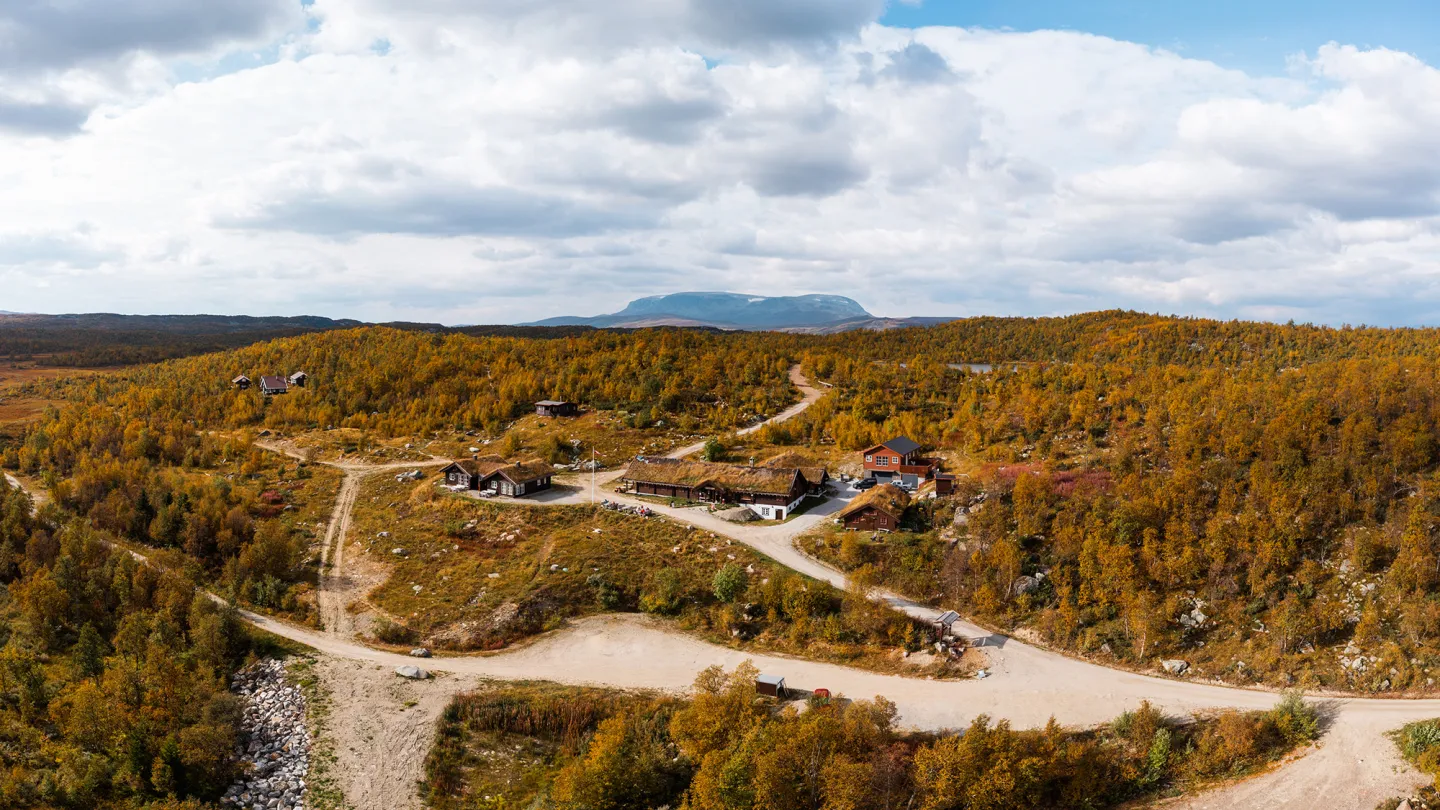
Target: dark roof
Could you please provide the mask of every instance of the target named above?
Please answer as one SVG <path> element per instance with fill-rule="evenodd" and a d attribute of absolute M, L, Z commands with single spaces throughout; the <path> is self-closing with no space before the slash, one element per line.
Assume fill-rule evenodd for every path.
<path fill-rule="evenodd" d="M 792 489 L 797 476 L 803 477 L 798 469 L 788 468 L 749 467 L 665 458 L 648 458 L 631 461 L 623 480 L 665 485 L 698 488 L 708 485 L 728 491 L 788 495 Z"/>
<path fill-rule="evenodd" d="M 260 382 L 261 387 L 266 388 L 283 389 L 288 387 L 288 383 L 283 377 L 266 375 L 261 377 Z"/>
<path fill-rule="evenodd" d="M 907 437 L 901 436 L 885 442 L 880 445 L 901 455 L 907 455 L 921 449 L 920 445 Z"/>
<path fill-rule="evenodd" d="M 869 507 L 885 513 L 898 520 L 910 503 L 910 496 L 899 488 L 889 484 L 883 484 L 874 487 L 855 497 L 837 516 L 842 520 Z"/>

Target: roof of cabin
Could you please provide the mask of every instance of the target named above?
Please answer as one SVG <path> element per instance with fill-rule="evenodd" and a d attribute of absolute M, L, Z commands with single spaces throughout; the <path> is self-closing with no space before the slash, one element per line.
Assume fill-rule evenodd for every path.
<path fill-rule="evenodd" d="M 762 467 L 773 468 L 790 468 L 799 470 L 810 486 L 815 487 L 822 485 L 828 478 L 828 473 L 824 467 L 816 462 L 813 458 L 798 452 L 790 451 L 777 455 L 760 463 Z"/>
<path fill-rule="evenodd" d="M 646 458 L 632 461 L 624 476 L 625 480 L 693 488 L 708 485 L 731 491 L 789 495 L 796 476 L 801 474 L 799 470 L 791 468 L 750 467 L 665 458 Z"/>
<path fill-rule="evenodd" d="M 493 475 L 501 475 L 515 484 L 523 484 L 538 480 L 553 475 L 554 469 L 548 464 L 538 459 L 534 459 L 516 463 L 504 464 L 482 475 L 487 478 Z"/>
<path fill-rule="evenodd" d="M 856 497 L 836 515 L 842 520 L 867 508 L 872 507 L 889 515 L 898 520 L 909 505 L 911 500 L 909 495 L 899 488 L 889 484 L 882 484 L 865 491 Z"/>
<path fill-rule="evenodd" d="M 499 455 L 488 455 L 475 458 L 457 460 L 451 465 L 446 467 L 442 472 L 446 472 L 457 467 L 471 475 L 478 475 L 487 476 L 499 469 L 507 466 L 507 462 Z"/>
<path fill-rule="evenodd" d="M 890 450 L 903 456 L 914 452 L 920 449 L 921 445 L 904 436 L 901 436 L 882 443 L 876 447 L 882 447 Z"/>

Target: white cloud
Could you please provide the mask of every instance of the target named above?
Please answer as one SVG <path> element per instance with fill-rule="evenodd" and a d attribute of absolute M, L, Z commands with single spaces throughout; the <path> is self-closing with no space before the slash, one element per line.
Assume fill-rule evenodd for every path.
<path fill-rule="evenodd" d="M 1009 33 L 943 28 L 903 31 L 872 24 L 883 4 L 869 0 L 527 2 L 316 0 L 311 34 L 287 3 L 221 4 L 207 18 L 190 3 L 167 35 L 125 25 L 67 56 L 11 56 L 0 85 L 0 309 L 276 312 L 479 323 L 611 310 L 640 295 L 694 288 L 851 294 L 876 311 L 897 314 L 1051 313 L 1120 306 L 1215 315 L 1404 323 L 1440 318 L 1436 272 L 1440 72 L 1402 53 L 1321 46 L 1287 78 L 1256 77 L 1126 42 L 1067 32 Z M 243 46 L 268 52 L 256 65 L 179 83 L 176 59 L 215 61 Z M 98 79 L 95 64 L 121 65 L 124 82 Z"/>

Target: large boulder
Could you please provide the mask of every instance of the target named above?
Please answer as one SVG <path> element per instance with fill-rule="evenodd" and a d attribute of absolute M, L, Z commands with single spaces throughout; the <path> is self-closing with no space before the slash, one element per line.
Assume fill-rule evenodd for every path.
<path fill-rule="evenodd" d="M 1186 661 L 1175 659 L 1161 660 L 1162 668 L 1167 672 L 1173 675 L 1182 675 L 1186 673 L 1191 666 Z"/>
<path fill-rule="evenodd" d="M 422 680 L 427 679 L 431 676 L 427 671 L 415 666 L 400 666 L 396 668 L 396 674 L 401 677 L 413 680 Z"/>

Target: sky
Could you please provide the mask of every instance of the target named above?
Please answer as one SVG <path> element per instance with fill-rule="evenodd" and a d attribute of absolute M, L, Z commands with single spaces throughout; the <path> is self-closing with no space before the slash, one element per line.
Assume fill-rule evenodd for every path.
<path fill-rule="evenodd" d="M 0 311 L 285 314 L 458 323 L 505 323 L 618 310 L 633 297 L 691 290 L 848 295 L 883 316 L 1053 315 L 1113 308 L 1213 317 L 1388 325 L 1440 325 L 1440 12 L 1416 0 L 1314 1 L 963 0 L 368 0 L 16 0 L 0 5 Z"/>

